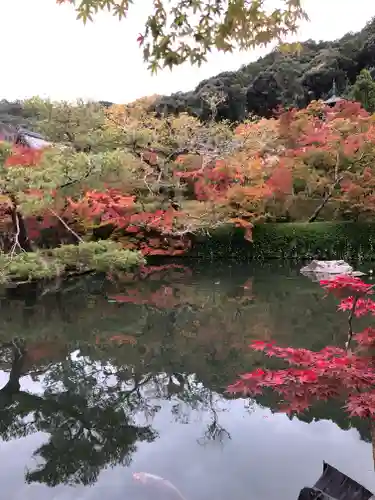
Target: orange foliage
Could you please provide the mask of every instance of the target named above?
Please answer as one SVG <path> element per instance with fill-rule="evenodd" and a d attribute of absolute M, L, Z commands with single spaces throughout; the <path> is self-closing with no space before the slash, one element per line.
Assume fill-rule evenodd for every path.
<path fill-rule="evenodd" d="M 78 221 L 85 227 L 114 226 L 111 236 L 127 248 L 139 250 L 145 255 L 181 255 L 187 252 L 191 245 L 190 235 L 194 230 L 227 223 L 243 229 L 245 239 L 251 242 L 253 225 L 264 220 L 277 220 L 279 208 L 285 216 L 292 201 L 298 198 L 313 198 L 319 202 L 328 196 L 341 211 L 350 211 L 356 215 L 375 211 L 375 119 L 355 103 L 341 103 L 331 109 L 316 101 L 303 110 L 280 111 L 276 118 L 243 123 L 237 127 L 229 142 L 235 143 L 234 147 L 212 146 L 211 135 L 203 147 L 188 142 L 193 134 L 207 134 L 207 128 L 186 116 L 169 120 L 160 120 L 148 110 L 156 97 L 142 99 L 128 105 L 112 106 L 107 112 L 108 124 L 116 121 L 118 128 L 151 135 L 157 136 L 156 146 L 139 147 L 134 153 L 134 169 L 126 166 L 126 181 L 117 189 L 103 188 L 99 191 L 81 185 L 78 196 L 63 199 L 57 213 L 70 223 Z M 6 161 L 5 166 L 35 166 L 40 162 L 43 152 L 16 147 Z M 57 221 L 51 214 L 40 213 L 39 221 L 29 217 L 26 223 L 32 240 L 42 228 L 50 227 Z M 36 198 L 45 196 L 39 187 L 22 193 Z M 186 142 L 190 147 L 181 147 L 182 154 L 175 159 L 175 152 L 170 150 Z M 0 200 L 4 218 L 9 207 L 5 200 Z M 181 131 L 181 137 L 173 135 L 177 129 Z M 164 140 L 167 145 L 164 150 L 162 146 Z"/>
<path fill-rule="evenodd" d="M 135 196 L 124 196 L 117 190 L 109 189 L 104 192 L 87 191 L 83 197 L 76 201 L 68 199 L 69 205 L 67 212 L 71 217 L 76 217 L 93 226 L 112 225 L 121 230 L 122 235 L 128 236 L 130 239 L 119 238 L 125 248 L 139 250 L 145 255 L 164 255 L 175 256 L 184 254 L 189 247 L 190 243 L 187 239 L 174 233 L 174 227 L 176 220 L 184 214 L 171 207 L 165 210 L 157 210 L 153 212 L 136 211 Z"/>
<path fill-rule="evenodd" d="M 291 169 L 282 163 L 278 163 L 274 169 L 270 177 L 266 182 L 267 185 L 276 197 L 292 194 L 293 184 L 293 179 Z"/>
<path fill-rule="evenodd" d="M 362 108 L 359 103 L 345 102 L 340 102 L 332 108 L 313 103 L 305 110 L 289 112 L 287 119 L 280 117 L 280 123 L 283 127 L 283 133 L 286 143 L 294 145 L 286 150 L 284 155 L 292 169 L 299 177 L 304 176 L 307 182 L 315 178 L 315 184 L 310 185 L 309 193 L 314 192 L 319 196 L 329 191 L 331 199 L 338 203 L 341 208 L 359 213 L 374 210 L 374 198 L 372 194 L 374 188 L 375 136 L 375 122 L 373 117 Z M 322 194 L 320 186 L 324 186 Z"/>

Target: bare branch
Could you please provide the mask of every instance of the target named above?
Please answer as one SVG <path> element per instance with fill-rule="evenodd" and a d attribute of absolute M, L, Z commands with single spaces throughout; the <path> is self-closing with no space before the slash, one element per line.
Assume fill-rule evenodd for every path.
<path fill-rule="evenodd" d="M 10 258 L 12 259 L 14 255 L 17 248 L 18 248 L 22 251 L 24 251 L 22 247 L 19 242 L 20 230 L 19 216 L 16 210 L 15 214 L 16 230 L 16 232 L 14 236 L 14 243 L 11 249 L 10 254 Z"/>
<path fill-rule="evenodd" d="M 83 242 L 85 241 L 71 228 L 69 226 L 56 212 L 51 209 L 49 209 L 52 214 L 63 224 L 65 228 L 75 236 L 78 241 Z"/>

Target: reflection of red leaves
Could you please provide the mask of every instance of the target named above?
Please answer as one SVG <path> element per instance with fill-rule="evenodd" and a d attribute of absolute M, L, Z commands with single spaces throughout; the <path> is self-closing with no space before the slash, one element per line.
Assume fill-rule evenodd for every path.
<path fill-rule="evenodd" d="M 122 281 L 126 286 L 126 292 L 108 296 L 108 300 L 120 304 L 126 304 L 128 303 L 140 305 L 149 305 L 160 308 L 170 308 L 182 303 L 179 291 L 182 280 L 186 277 L 191 276 L 191 270 L 185 266 L 177 264 L 168 264 L 159 266 L 141 266 L 137 272 L 124 274 Z M 173 287 L 162 284 L 155 290 L 158 281 L 164 282 L 166 281 L 176 283 Z M 142 288 L 137 287 L 139 283 L 143 283 Z M 147 282 L 150 288 L 147 287 Z"/>
<path fill-rule="evenodd" d="M 48 358 L 52 357 L 60 352 L 60 350 L 58 346 L 51 344 L 41 345 L 37 344 L 34 346 L 30 346 L 27 350 L 27 357 L 28 361 L 35 363 Z"/>
<path fill-rule="evenodd" d="M 159 248 L 159 249 L 150 248 L 145 244 L 141 249 L 143 255 L 148 256 L 148 255 L 155 256 L 176 256 L 183 255 L 187 252 L 183 249 L 169 249 L 171 248 L 163 249 Z"/>
<path fill-rule="evenodd" d="M 174 295 L 174 291 L 172 287 L 163 285 L 157 290 L 153 292 L 147 293 L 142 293 L 137 289 L 127 289 L 127 294 L 114 295 L 108 297 L 109 300 L 121 304 L 130 303 L 140 305 L 144 305 L 146 304 L 161 308 L 167 308 L 174 307 L 175 305 L 180 303 L 179 298 Z"/>
<path fill-rule="evenodd" d="M 108 342 L 112 342 L 120 345 L 125 344 L 136 345 L 137 341 L 137 340 L 134 336 L 130 335 L 123 334 L 120 334 L 109 337 L 102 338 L 98 335 L 97 334 L 95 341 L 96 345 L 99 345 L 108 344 Z"/>
<path fill-rule="evenodd" d="M 127 344 L 135 345 L 137 342 L 136 338 L 134 336 L 121 334 L 122 335 L 116 335 L 109 338 L 109 340 L 120 344 L 128 343 Z"/>
<path fill-rule="evenodd" d="M 141 266 L 140 271 L 140 277 L 144 279 L 144 278 L 157 279 L 161 279 L 161 275 L 167 274 L 167 276 L 170 279 L 174 277 L 190 276 L 192 273 L 191 269 L 181 264 L 164 264 L 166 265 L 152 266 Z"/>

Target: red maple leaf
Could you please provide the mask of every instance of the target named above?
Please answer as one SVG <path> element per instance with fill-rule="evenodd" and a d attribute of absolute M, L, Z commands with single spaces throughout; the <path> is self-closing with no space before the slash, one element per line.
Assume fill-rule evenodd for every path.
<path fill-rule="evenodd" d="M 140 47 L 143 44 L 144 40 L 144 36 L 141 34 L 139 34 L 136 40 L 138 43 Z"/>
<path fill-rule="evenodd" d="M 335 346 L 327 346 L 320 351 L 312 351 L 305 349 L 290 347 L 280 347 L 271 342 L 261 340 L 253 342 L 250 346 L 254 351 L 263 351 L 266 355 L 280 358 L 292 366 L 279 370 L 257 369 L 241 375 L 235 383 L 228 387 L 228 391 L 234 393 L 241 393 L 245 395 L 256 394 L 266 388 L 271 388 L 280 395 L 283 401 L 281 409 L 291 414 L 306 410 L 315 400 L 327 400 L 331 398 L 346 398 L 346 409 L 351 416 L 375 418 L 375 359 L 368 353 L 368 347 L 375 347 L 375 328 L 369 327 L 359 333 L 355 334 L 353 338 L 364 351 L 362 355 L 358 352 L 354 353 Z M 356 306 L 359 302 L 360 315 L 367 314 L 374 314 L 374 302 L 367 297 L 372 291 L 372 286 L 365 283 L 361 279 L 345 276 L 340 276 L 331 280 L 321 282 L 322 286 L 331 293 L 357 294 L 356 298 L 349 296 L 341 302 L 341 310 L 349 310 L 349 323 L 352 314 L 356 312 Z"/>

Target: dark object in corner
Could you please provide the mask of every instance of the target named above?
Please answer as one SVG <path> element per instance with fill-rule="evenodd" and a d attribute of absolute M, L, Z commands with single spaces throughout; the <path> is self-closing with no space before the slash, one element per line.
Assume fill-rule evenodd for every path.
<path fill-rule="evenodd" d="M 323 462 L 323 473 L 312 488 L 307 487 L 302 489 L 298 498 L 298 500 L 375 500 L 375 496 L 371 492 L 361 485 L 325 462 Z"/>

